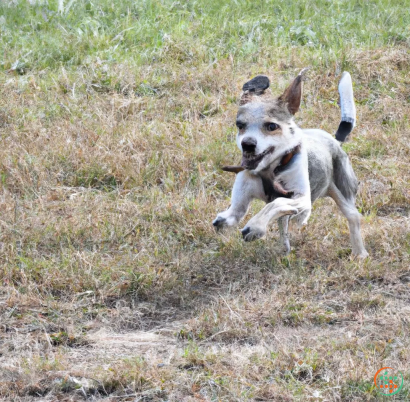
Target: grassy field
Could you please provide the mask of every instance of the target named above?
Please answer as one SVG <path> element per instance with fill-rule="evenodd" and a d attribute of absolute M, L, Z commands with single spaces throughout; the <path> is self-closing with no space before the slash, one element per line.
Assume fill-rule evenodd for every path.
<path fill-rule="evenodd" d="M 232 0 L 222 1 L 120 0 L 2 0 L 0 8 L 0 400 L 9 401 L 271 401 L 410 401 L 410 1 L 309 0 Z M 216 235 L 210 222 L 228 206 L 234 176 L 220 171 L 220 165 L 237 163 L 241 158 L 235 143 L 235 116 L 242 83 L 259 73 L 270 76 L 273 90 L 280 94 L 294 76 L 304 67 L 310 67 L 298 123 L 305 128 L 320 127 L 333 133 L 339 124 L 337 84 L 343 69 L 352 74 L 359 121 L 350 141 L 345 146 L 361 184 L 356 204 L 363 216 L 362 231 L 370 258 L 364 261 L 351 260 L 347 222 L 330 199 L 318 200 L 305 230 L 291 229 L 292 253 L 287 257 L 280 256 L 276 222 L 266 239 L 244 244 L 238 229 Z M 392 366 L 405 375 L 404 389 L 392 398 L 378 395 L 372 376 L 383 366 Z M 256 201 L 246 219 L 263 205 Z"/>

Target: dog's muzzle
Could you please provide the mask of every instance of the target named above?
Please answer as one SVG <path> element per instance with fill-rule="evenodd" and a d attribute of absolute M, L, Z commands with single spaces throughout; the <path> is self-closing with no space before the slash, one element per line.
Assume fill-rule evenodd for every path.
<path fill-rule="evenodd" d="M 242 157 L 241 166 L 248 170 L 252 170 L 256 169 L 256 168 L 263 159 L 266 156 L 274 152 L 275 148 L 273 145 L 263 152 L 257 155 L 252 154 L 245 152 L 243 152 Z"/>

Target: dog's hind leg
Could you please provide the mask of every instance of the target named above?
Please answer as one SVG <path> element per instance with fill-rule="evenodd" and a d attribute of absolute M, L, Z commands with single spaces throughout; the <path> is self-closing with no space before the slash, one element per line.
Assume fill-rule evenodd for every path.
<path fill-rule="evenodd" d="M 369 256 L 364 246 L 360 230 L 360 224 L 361 214 L 357 210 L 354 203 L 354 198 L 346 199 L 344 196 L 336 186 L 335 184 L 331 184 L 328 191 L 328 195 L 334 200 L 348 221 L 350 234 L 350 238 L 352 247 L 352 254 L 362 259 L 363 259 Z"/>
<path fill-rule="evenodd" d="M 248 209 L 250 203 L 254 198 L 265 200 L 266 202 L 266 197 L 261 178 L 252 174 L 245 170 L 237 174 L 232 191 L 231 204 L 227 210 L 218 214 L 216 219 L 212 222 L 217 230 L 226 226 L 233 226 L 239 223 L 239 222 L 245 215 Z"/>
<path fill-rule="evenodd" d="M 289 254 L 291 250 L 290 245 L 288 231 L 289 219 L 291 218 L 288 216 L 284 216 L 280 218 L 279 217 L 278 222 L 280 237 L 280 242 L 281 242 L 284 249 L 284 254 L 287 255 Z"/>

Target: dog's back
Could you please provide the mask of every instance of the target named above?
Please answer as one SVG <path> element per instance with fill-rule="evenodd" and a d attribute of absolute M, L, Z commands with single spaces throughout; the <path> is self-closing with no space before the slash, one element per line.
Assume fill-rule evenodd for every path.
<path fill-rule="evenodd" d="M 307 148 L 308 155 L 309 177 L 311 192 L 311 198 L 312 202 L 318 198 L 326 196 L 328 191 L 329 185 L 333 182 L 344 196 L 348 199 L 354 198 L 357 192 L 357 180 L 349 161 L 348 156 L 341 147 L 338 141 L 328 133 L 319 129 L 303 129 L 305 136 L 305 144 Z"/>

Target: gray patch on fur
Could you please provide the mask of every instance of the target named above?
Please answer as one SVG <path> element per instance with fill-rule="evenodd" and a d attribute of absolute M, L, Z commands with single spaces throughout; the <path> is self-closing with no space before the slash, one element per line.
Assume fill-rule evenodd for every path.
<path fill-rule="evenodd" d="M 271 117 L 277 118 L 279 121 L 286 122 L 290 121 L 293 117 L 285 107 L 275 101 L 276 102 L 272 102 L 272 104 L 271 108 L 267 111 L 267 115 Z"/>
<path fill-rule="evenodd" d="M 308 151 L 309 179 L 311 187 L 311 196 L 312 202 L 316 199 L 325 195 L 332 180 L 346 199 L 354 199 L 357 192 L 358 183 L 352 167 L 346 154 L 335 139 L 329 134 L 321 130 L 303 130 L 306 135 L 306 139 L 305 143 Z"/>
<path fill-rule="evenodd" d="M 311 194 L 311 199 L 312 203 L 317 199 L 324 196 L 327 192 L 327 188 L 331 182 L 332 172 L 330 168 L 331 165 L 328 165 L 326 161 L 327 158 L 323 158 L 319 157 L 315 152 L 308 152 L 308 162 L 309 178 Z"/>
<path fill-rule="evenodd" d="M 339 157 L 333 159 L 333 179 L 336 186 L 338 188 L 345 198 L 349 200 L 352 199 L 354 200 L 357 193 L 358 187 L 358 182 L 350 163 L 348 157 L 341 148 L 340 150 L 341 152 Z"/>

